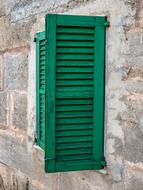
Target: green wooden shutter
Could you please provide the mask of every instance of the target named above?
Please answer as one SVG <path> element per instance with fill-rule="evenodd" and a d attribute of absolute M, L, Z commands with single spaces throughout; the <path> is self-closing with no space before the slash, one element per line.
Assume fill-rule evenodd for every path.
<path fill-rule="evenodd" d="M 70 171 L 77 170 L 102 169 L 105 164 L 103 148 L 104 124 L 104 85 L 105 41 L 105 26 L 108 24 L 105 17 L 81 16 L 55 15 L 46 15 L 46 36 L 47 40 L 46 51 L 47 74 L 46 83 L 47 81 L 46 91 L 48 95 L 48 103 L 46 100 L 46 122 L 48 126 L 46 130 L 45 159 L 45 168 L 46 172 Z"/>
<path fill-rule="evenodd" d="M 35 37 L 36 45 L 36 109 L 37 113 L 36 113 L 37 131 L 37 143 L 43 150 L 45 146 L 45 32 L 40 32 L 36 34 L 36 39 Z"/>

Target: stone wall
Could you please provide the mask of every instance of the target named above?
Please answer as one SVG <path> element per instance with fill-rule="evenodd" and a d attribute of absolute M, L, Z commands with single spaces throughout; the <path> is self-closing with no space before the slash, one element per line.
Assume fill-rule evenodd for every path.
<path fill-rule="evenodd" d="M 40 0 L 3 0 L 0 4 L 0 190 L 97 190 L 143 190 L 143 113 L 143 71 L 143 0 Z M 110 22 L 110 26 L 107 30 L 106 57 L 106 83 L 105 138 L 105 154 L 107 162 L 107 169 L 99 171 L 89 171 L 49 174 L 45 174 L 44 169 L 44 155 L 43 151 L 34 145 L 35 121 L 35 80 L 36 76 L 35 69 L 35 46 L 33 39 L 36 32 L 44 30 L 44 16 L 48 13 L 59 13 L 89 15 L 107 15 Z"/>

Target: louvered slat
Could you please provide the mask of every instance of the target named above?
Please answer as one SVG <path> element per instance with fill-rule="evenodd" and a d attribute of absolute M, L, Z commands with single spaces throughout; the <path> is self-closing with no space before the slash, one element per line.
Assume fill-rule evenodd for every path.
<path fill-rule="evenodd" d="M 91 161 L 92 157 L 92 154 L 78 154 L 80 155 L 76 154 L 77 155 L 74 154 L 72 155 L 65 155 L 59 156 L 57 157 L 57 161 L 62 162 L 64 162 L 73 161 L 74 164 L 74 161 L 80 160 L 81 160 L 81 162 L 84 160 L 89 160 L 90 159 Z"/>
<path fill-rule="evenodd" d="M 46 86 L 45 75 L 46 70 L 45 67 L 45 53 L 46 55 L 45 48 L 45 32 L 39 32 L 41 33 L 37 33 L 36 36 L 36 55 L 37 69 L 36 67 L 37 73 L 36 87 L 37 89 L 37 121 L 37 142 L 39 146 L 43 149 L 44 149 L 45 145 L 45 84 Z"/>
<path fill-rule="evenodd" d="M 93 46 L 94 42 L 94 29 L 90 27 L 89 33 L 85 33 L 89 30 L 84 27 L 75 27 L 71 29 L 74 33 L 70 33 L 70 27 L 62 27 L 60 26 L 57 30 L 57 42 L 56 65 L 56 97 L 57 95 L 56 104 L 56 147 L 58 147 L 56 154 L 56 159 L 62 161 L 67 160 L 77 160 L 79 157 L 84 160 L 91 158 L 92 148 L 92 144 L 86 143 L 92 141 L 93 109 L 93 95 L 91 94 L 93 91 L 93 75 L 94 67 L 93 69 L 94 50 Z M 84 100 L 84 92 L 86 95 L 88 91 L 90 93 L 86 97 Z M 64 100 L 57 99 L 62 95 Z M 79 34 L 79 30 L 83 32 Z M 71 146 L 73 142 L 75 146 Z M 71 147 L 73 149 L 65 149 Z M 60 95 L 58 93 L 60 91 Z"/>
<path fill-rule="evenodd" d="M 69 149 L 78 148 L 76 147 L 81 148 L 91 148 L 92 146 L 92 141 L 87 141 L 85 142 L 79 142 L 65 143 L 58 143 L 57 148 L 56 146 L 57 151 L 58 149 L 61 150 L 65 149 Z"/>

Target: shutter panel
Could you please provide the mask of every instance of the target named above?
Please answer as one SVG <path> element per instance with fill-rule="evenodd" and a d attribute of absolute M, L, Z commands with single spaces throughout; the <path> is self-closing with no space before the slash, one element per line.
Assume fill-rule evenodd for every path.
<path fill-rule="evenodd" d="M 103 150 L 103 140 L 104 132 L 103 134 L 104 114 L 104 75 L 105 33 L 106 17 L 75 16 L 61 15 L 46 15 L 46 39 L 48 36 L 48 42 L 46 46 L 46 57 L 48 74 L 47 81 L 48 86 L 46 88 L 48 96 L 48 104 L 46 101 L 46 107 L 48 107 L 46 114 L 47 118 L 46 120 L 48 127 L 46 129 L 45 162 L 45 168 L 46 172 L 70 171 L 75 170 L 100 169 L 105 165 Z"/>
<path fill-rule="evenodd" d="M 36 116 L 37 122 L 37 143 L 43 150 L 45 146 L 45 32 L 40 32 L 36 34 L 36 76 L 36 108 L 37 112 Z"/>

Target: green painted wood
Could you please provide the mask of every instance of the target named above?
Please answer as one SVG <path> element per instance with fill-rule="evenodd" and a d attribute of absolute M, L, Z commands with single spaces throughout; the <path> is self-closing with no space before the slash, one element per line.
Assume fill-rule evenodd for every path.
<path fill-rule="evenodd" d="M 46 84 L 47 82 L 46 91 L 47 92 L 46 95 L 48 100 L 46 103 L 46 108 L 48 108 L 46 111 L 46 125 L 48 128 L 46 127 L 46 141 L 45 148 L 46 146 L 45 153 L 45 170 L 50 172 L 54 172 L 55 170 L 55 76 L 56 72 L 55 70 L 56 58 L 55 60 L 56 54 L 56 15 L 47 15 L 46 18 L 46 41 L 47 39 L 48 43 L 46 43 L 46 61 L 47 65 Z"/>
<path fill-rule="evenodd" d="M 91 80 L 57 80 L 57 84 L 56 82 L 57 86 L 69 86 L 67 85 L 77 86 L 92 85 L 93 85 L 93 81 Z"/>
<path fill-rule="evenodd" d="M 93 79 L 93 75 L 90 73 L 85 73 L 87 74 L 81 73 L 77 73 L 79 74 L 75 73 L 70 73 L 70 76 L 69 73 L 64 73 L 60 74 L 62 73 L 57 73 L 56 78 L 59 79 Z"/>
<path fill-rule="evenodd" d="M 57 99 L 57 106 L 60 105 L 60 108 L 62 104 L 64 107 L 64 105 L 68 106 L 71 105 L 69 106 L 74 105 L 74 106 L 83 105 L 92 105 L 93 103 L 92 99 L 89 98 L 89 95 L 88 98 L 89 99 L 78 97 L 80 98 L 72 99 L 68 100 L 70 99 Z"/>
<path fill-rule="evenodd" d="M 88 148 L 92 148 L 92 142 L 91 141 L 88 141 L 84 142 L 79 142 L 65 143 L 59 143 L 56 148 L 58 150 L 68 149 L 81 148 L 86 148 L 84 147 Z"/>
<path fill-rule="evenodd" d="M 93 73 L 93 68 L 91 67 L 87 67 L 89 68 L 85 67 L 57 67 L 57 73 Z"/>
<path fill-rule="evenodd" d="M 56 98 L 63 99 L 72 99 L 73 98 L 74 99 L 83 98 L 87 99 L 85 98 L 89 99 L 87 98 L 92 98 L 93 96 L 93 92 L 71 92 L 73 93 L 69 92 L 65 92 L 63 93 L 61 92 L 57 92 L 56 94 Z M 86 100 L 85 103 L 86 105 Z"/>
<path fill-rule="evenodd" d="M 67 137 L 57 137 L 56 139 L 56 143 L 60 143 L 73 142 L 80 142 L 85 141 L 83 142 L 88 141 L 92 140 L 92 136 L 90 135 L 84 136 L 86 135 L 81 135 L 81 136 Z"/>
<path fill-rule="evenodd" d="M 88 129 L 84 130 L 79 129 L 81 130 L 74 130 L 68 131 L 70 130 L 58 131 L 56 133 L 56 137 L 72 136 L 76 136 L 87 135 L 92 135 L 92 130 Z"/>
<path fill-rule="evenodd" d="M 59 150 L 57 150 L 57 155 L 64 155 L 62 156 L 67 155 L 73 155 L 86 154 L 91 154 L 92 152 L 93 151 L 89 148 L 78 148 L 80 149 L 76 148 L 77 149 L 72 148 L 74 149 Z"/>
<path fill-rule="evenodd" d="M 94 53 L 94 52 L 93 48 L 87 47 L 89 48 L 84 47 L 80 47 L 76 48 L 78 47 L 73 47 L 69 49 L 68 49 L 65 47 L 58 47 L 57 49 L 57 53 L 71 53 L 76 54 L 74 53 L 78 54 L 79 53 L 84 54 L 85 53 L 90 54 Z"/>
<path fill-rule="evenodd" d="M 57 131 L 62 130 L 62 131 L 64 130 L 68 131 L 66 130 L 74 130 L 72 131 L 76 130 L 75 131 L 79 130 L 88 129 L 92 129 L 92 124 L 88 124 L 84 123 L 82 125 L 78 124 L 73 124 L 69 123 L 71 124 L 65 124 L 61 125 L 61 124 L 56 126 L 58 127 L 56 129 Z"/>
<path fill-rule="evenodd" d="M 62 27 L 59 26 L 57 29 L 57 33 L 62 33 L 63 35 L 63 33 L 67 34 L 71 33 L 69 34 L 94 34 L 94 29 L 92 28 L 90 28 L 88 27 L 89 28 L 85 27 L 80 28 L 78 27 L 69 27 L 71 26 L 65 27 L 66 26 Z"/>
<path fill-rule="evenodd" d="M 87 34 L 89 35 L 86 34 L 57 34 L 57 40 L 64 40 L 79 41 L 93 41 L 94 40 L 94 36 L 92 35 Z"/>
<path fill-rule="evenodd" d="M 93 58 L 93 55 L 87 54 L 57 54 L 57 59 L 60 60 L 79 60 L 77 59 L 82 60 L 93 60 L 94 56 Z"/>
<path fill-rule="evenodd" d="M 100 25 L 104 26 L 105 21 L 104 23 L 103 18 L 102 16 L 97 17 L 93 16 L 84 16 L 68 15 L 69 16 L 63 15 L 58 15 L 57 20 L 57 25 L 62 26 L 71 26 L 69 27 L 73 26 L 76 27 L 74 26 L 83 27 L 90 27 L 91 29 L 92 25 L 94 27 L 96 25 Z"/>
<path fill-rule="evenodd" d="M 88 86 L 82 86 L 78 85 L 80 86 L 59 86 L 61 87 L 57 86 L 56 90 L 58 91 L 56 92 L 68 92 L 66 91 L 71 92 L 76 91 L 77 92 L 81 92 L 79 93 L 84 92 L 86 91 L 87 92 L 91 92 L 93 89 L 93 87 L 91 86 L 86 85 Z"/>
<path fill-rule="evenodd" d="M 62 155 L 57 157 L 57 163 L 58 161 L 61 162 L 67 163 L 69 161 L 76 161 L 80 160 L 82 162 L 84 160 L 89 160 L 90 159 L 91 161 L 92 157 L 92 154 L 88 153 L 90 154 L 87 154 L 83 153 L 85 154 L 75 155 L 63 155 L 65 156 Z"/>
<path fill-rule="evenodd" d="M 100 161 L 104 159 L 104 153 L 103 149 L 104 143 L 104 132 L 103 134 L 104 128 L 104 90 L 105 86 L 104 82 L 105 78 L 105 36 L 105 27 L 101 26 L 96 26 L 95 29 L 95 58 L 94 77 L 94 115 L 93 122 L 94 120 L 93 139 L 93 160 L 98 161 Z M 100 20 L 102 19 L 104 23 L 106 20 L 106 18 L 102 17 L 104 18 L 100 18 Z M 97 43 L 98 45 L 98 46 L 96 45 Z"/>
<path fill-rule="evenodd" d="M 92 109 L 91 111 L 82 111 L 74 112 L 76 111 L 64 112 L 56 112 L 56 118 L 80 118 L 85 117 L 83 118 L 88 117 L 92 117 L 93 113 Z"/>
<path fill-rule="evenodd" d="M 44 64 L 41 60 L 41 54 L 43 58 L 44 56 L 45 58 L 45 32 L 40 32 L 36 34 L 36 127 L 37 139 L 37 143 L 43 150 L 45 147 L 45 74 L 42 72 L 45 71 L 45 61 Z"/>
<path fill-rule="evenodd" d="M 94 47 L 94 42 L 88 41 L 69 41 L 71 42 L 67 41 L 63 41 L 59 40 L 61 41 L 57 41 L 57 47 Z"/>
<path fill-rule="evenodd" d="M 56 120 L 56 124 L 62 124 L 60 125 L 67 124 L 88 124 L 93 122 L 93 120 L 92 116 L 87 116 L 89 117 L 79 118 L 81 117 L 77 118 L 71 118 L 73 119 L 66 118 L 62 119 L 61 117 L 61 119 L 57 118 Z"/>
<path fill-rule="evenodd" d="M 93 16 L 80 16 L 58 15 L 46 15 L 46 39 L 49 38 L 46 47 L 46 65 L 49 64 L 46 68 L 46 127 L 46 137 L 45 168 L 46 172 L 72 171 L 76 170 L 95 169 L 102 169 L 105 163 L 103 158 L 104 152 L 103 153 L 104 116 L 104 82 L 105 32 L 106 18 L 102 16 L 97 17 Z M 40 57 L 43 64 L 45 60 L 43 47 Z M 40 83 L 44 86 L 44 78 Z M 41 73 L 44 69 L 44 64 L 41 68 Z"/>
<path fill-rule="evenodd" d="M 84 105 L 74 105 L 68 106 L 70 105 L 66 106 L 68 105 L 56 106 L 56 111 L 59 112 L 66 112 L 64 111 L 68 112 L 75 111 L 73 112 L 82 111 L 89 111 L 93 110 L 93 105 L 86 105 L 82 104 Z"/>
<path fill-rule="evenodd" d="M 57 162 L 56 165 L 57 171 L 68 171 L 83 170 L 90 170 L 94 169 L 95 170 L 99 170 L 103 168 L 103 164 L 97 163 L 90 160 L 75 160 L 77 161 L 73 161 Z"/>

